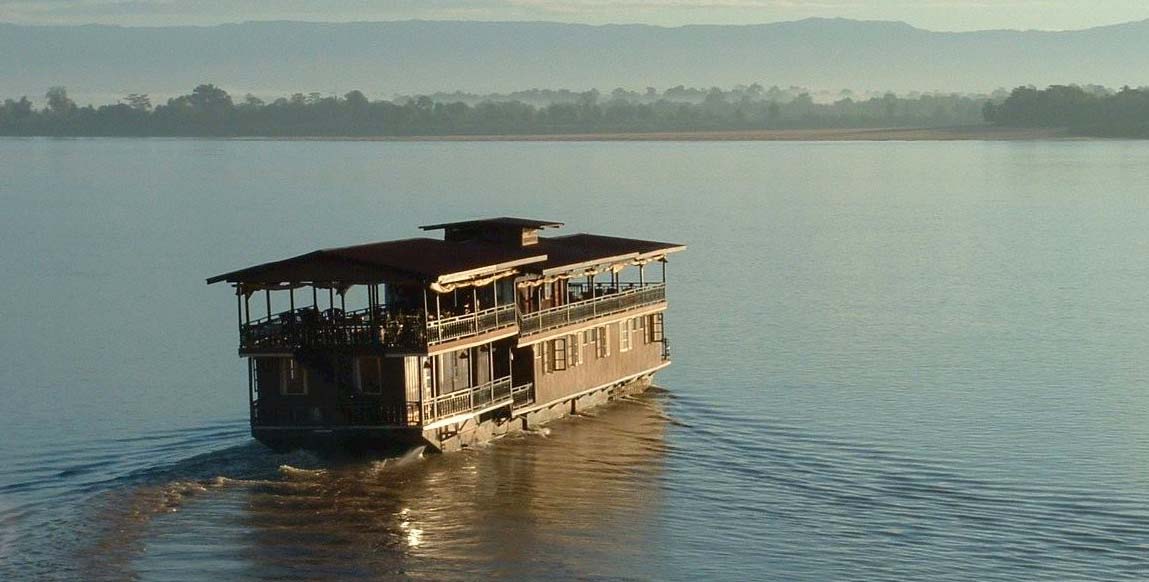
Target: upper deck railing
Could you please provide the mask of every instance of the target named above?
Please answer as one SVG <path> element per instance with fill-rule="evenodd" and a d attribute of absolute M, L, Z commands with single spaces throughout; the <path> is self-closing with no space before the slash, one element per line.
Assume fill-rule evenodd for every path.
<path fill-rule="evenodd" d="M 425 350 L 432 346 L 514 326 L 517 322 L 514 304 L 507 304 L 473 313 L 436 319 L 425 319 L 421 312 L 398 312 L 383 308 L 343 312 L 337 309 L 320 312 L 311 307 L 276 314 L 247 323 L 241 327 L 241 352 L 263 352 L 321 347 L 355 347 L 372 346 L 416 352 Z"/>
<path fill-rule="evenodd" d="M 429 345 L 435 345 L 458 339 L 462 339 L 513 326 L 517 323 L 515 306 L 511 304 L 506 304 L 483 310 L 470 314 L 466 314 L 428 321 L 427 326 L 427 337 Z"/>
<path fill-rule="evenodd" d="M 337 348 L 373 346 L 410 352 L 421 352 L 435 346 L 517 326 L 518 333 L 527 336 L 664 302 L 666 288 L 664 283 L 584 284 L 570 283 L 567 304 L 531 313 L 519 314 L 515 304 L 500 305 L 476 312 L 439 318 L 425 317 L 422 311 L 398 311 L 382 307 L 345 312 L 335 308 L 320 312 L 312 307 L 305 307 L 252 321 L 241 326 L 240 350 L 244 353 L 264 353 L 302 348 Z"/>
<path fill-rule="evenodd" d="M 241 351 L 268 351 L 306 347 L 338 347 L 375 345 L 383 347 L 416 350 L 426 346 L 426 325 L 422 314 L 413 312 L 397 312 L 384 308 L 368 309 L 346 312 L 334 308 L 320 312 L 310 306 L 251 321 L 241 327 Z"/>
<path fill-rule="evenodd" d="M 665 301 L 665 283 L 630 283 L 617 285 L 601 284 L 591 287 L 584 284 L 572 284 L 570 286 L 570 296 L 578 299 L 563 305 L 519 316 L 519 333 L 524 336 L 540 333 L 595 319 L 601 317 L 618 314 L 645 306 L 654 305 Z"/>

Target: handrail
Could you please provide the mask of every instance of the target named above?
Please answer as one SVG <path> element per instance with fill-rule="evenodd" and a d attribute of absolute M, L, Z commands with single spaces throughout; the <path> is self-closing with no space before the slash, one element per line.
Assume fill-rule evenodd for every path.
<path fill-rule="evenodd" d="M 436 345 L 518 325 L 520 334 L 526 336 L 665 301 L 665 283 L 597 283 L 592 288 L 603 291 L 602 295 L 522 315 L 513 302 L 471 313 L 436 319 L 426 318 L 422 312 L 396 312 L 380 307 L 344 312 L 334 308 L 321 312 L 312 307 L 304 307 L 251 321 L 241 326 L 241 350 L 292 349 L 303 347 L 337 347 L 370 345 L 419 351 Z M 572 282 L 572 289 L 587 289 L 592 286 Z"/>
<path fill-rule="evenodd" d="M 334 406 L 308 406 L 285 402 L 267 402 L 257 399 L 251 403 L 251 420 L 254 427 L 318 427 L 341 426 L 381 426 L 412 427 L 419 426 L 418 406 L 409 404 L 355 403 L 344 403 Z"/>
<path fill-rule="evenodd" d="M 474 387 L 449 393 L 424 401 L 424 422 L 428 422 L 489 407 L 512 402 L 511 376 L 506 376 Z"/>
<path fill-rule="evenodd" d="M 472 313 L 448 317 L 440 319 L 429 319 L 426 323 L 428 344 L 432 345 L 468 337 L 510 326 L 517 323 L 516 308 L 512 302 Z"/>
<path fill-rule="evenodd" d="M 425 344 L 425 325 L 422 313 L 414 312 L 395 312 L 384 308 L 366 309 L 348 312 L 332 309 L 320 312 L 311 307 L 305 307 L 290 311 L 283 312 L 249 322 L 241 327 L 241 350 L 360 345 L 371 345 L 408 349 L 421 349 Z"/>
<path fill-rule="evenodd" d="M 630 288 L 590 299 L 581 300 L 535 312 L 520 315 L 519 319 L 520 335 L 526 336 L 605 316 L 619 313 L 665 301 L 665 283 L 650 283 L 642 285 L 632 284 Z"/>
<path fill-rule="evenodd" d="M 527 383 L 511 388 L 512 407 L 515 408 L 531 404 L 535 401 L 535 397 L 533 389 L 533 383 Z"/>

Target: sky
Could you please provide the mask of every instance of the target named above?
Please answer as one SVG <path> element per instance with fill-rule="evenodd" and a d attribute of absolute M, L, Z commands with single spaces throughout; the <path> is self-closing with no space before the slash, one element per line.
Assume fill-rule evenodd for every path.
<path fill-rule="evenodd" d="M 899 20 L 929 30 L 958 31 L 1006 28 L 1056 30 L 1077 29 L 1149 18 L 1149 0 L 469 0 L 0 0 L 0 22 L 45 24 L 196 25 L 204 25 L 251 20 L 293 20 L 330 21 L 427 19 L 470 20 L 541 20 L 592 24 L 641 23 L 668 26 L 695 24 L 750 24 L 818 17 L 840 17 L 870 20 Z"/>

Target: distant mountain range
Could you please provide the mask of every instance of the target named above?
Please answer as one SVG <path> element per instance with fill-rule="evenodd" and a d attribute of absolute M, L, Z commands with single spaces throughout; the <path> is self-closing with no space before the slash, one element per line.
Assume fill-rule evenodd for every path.
<path fill-rule="evenodd" d="M 79 100 L 107 101 L 134 91 L 160 96 L 184 93 L 200 82 L 212 82 L 235 94 L 279 95 L 300 92 L 339 93 L 359 88 L 373 98 L 457 89 L 480 92 L 533 88 L 610 89 L 615 87 L 722 86 L 753 83 L 826 89 L 987 92 L 1000 87 L 1062 83 L 1149 86 L 1149 20 L 1076 31 L 988 31 L 951 33 L 922 30 L 900 22 L 811 19 L 799 21 L 746 26 L 705 25 L 670 28 L 642 25 L 587 25 L 532 22 L 416 21 L 347 23 L 259 22 L 202 27 L 35 26 L 0 24 L 0 97 L 42 96 L 48 86 L 63 85 Z"/>

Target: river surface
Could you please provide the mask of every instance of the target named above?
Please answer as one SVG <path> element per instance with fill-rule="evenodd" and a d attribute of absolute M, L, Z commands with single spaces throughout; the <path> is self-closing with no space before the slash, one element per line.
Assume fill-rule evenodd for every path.
<path fill-rule="evenodd" d="M 1149 142 L 697 143 L 423 143 L 0 139 L 0 579 L 765 580 L 1144 580 L 1149 578 Z M 416 225 L 487 215 L 514 215 L 566 221 L 567 229 L 686 243 L 668 267 L 673 364 L 646 396 L 460 454 L 330 460 L 303 453 L 273 454 L 249 439 L 245 367 L 238 357 L 232 290 L 204 284 L 207 276 L 324 247 L 420 235 Z"/>

